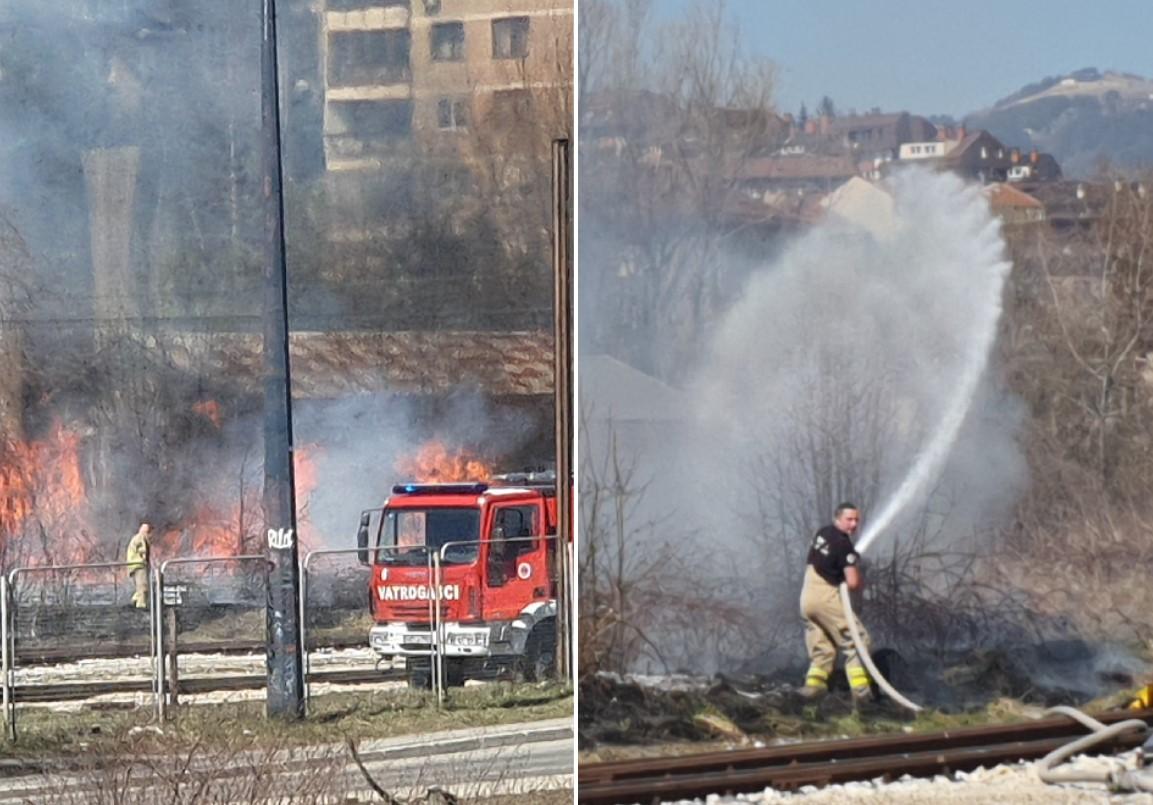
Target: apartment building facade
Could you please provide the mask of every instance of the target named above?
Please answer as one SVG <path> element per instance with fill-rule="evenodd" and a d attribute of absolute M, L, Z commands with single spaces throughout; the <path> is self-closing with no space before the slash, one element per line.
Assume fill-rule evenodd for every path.
<path fill-rule="evenodd" d="M 321 44 L 324 94 L 323 133 L 326 168 L 331 172 L 375 170 L 418 153 L 448 152 L 460 155 L 475 144 L 476 133 L 530 117 L 539 98 L 570 86 L 572 72 L 573 0 L 324 0 Z"/>

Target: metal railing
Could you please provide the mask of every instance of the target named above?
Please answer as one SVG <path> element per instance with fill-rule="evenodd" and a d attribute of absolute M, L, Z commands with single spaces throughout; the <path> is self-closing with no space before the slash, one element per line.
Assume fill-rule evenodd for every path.
<path fill-rule="evenodd" d="M 168 676 L 176 680 L 178 654 L 176 625 L 171 628 L 173 645 L 169 648 L 165 645 L 165 576 L 170 566 L 204 566 L 228 563 L 264 562 L 264 583 L 267 590 L 268 558 L 261 554 L 244 555 L 207 557 L 179 557 L 165 560 L 153 574 L 154 579 L 153 592 L 150 596 L 150 608 L 154 614 L 153 621 L 155 629 L 153 643 L 154 688 L 156 695 L 156 710 L 158 719 L 163 722 L 167 717 L 167 706 L 177 704 L 177 689 L 175 684 L 168 685 Z M 166 660 L 172 664 L 171 673 L 166 675 Z"/>
<path fill-rule="evenodd" d="M 19 651 L 17 621 L 21 610 L 18 583 L 24 577 L 41 574 L 88 573 L 105 570 L 125 570 L 138 567 L 138 563 L 120 562 L 103 562 L 97 563 L 16 567 L 0 580 L 0 642 L 2 649 L 0 656 L 3 691 L 2 695 L 6 737 L 10 740 L 16 740 L 17 732 L 16 669 L 19 663 Z M 150 630 L 149 655 L 155 663 L 156 654 L 155 633 Z M 154 599 L 150 596 L 148 610 L 154 609 Z M 119 586 L 113 583 L 113 593 L 119 592 Z M 150 622 L 155 617 L 150 610 Z"/>
<path fill-rule="evenodd" d="M 376 572 L 377 559 L 382 553 L 386 555 L 394 553 L 398 555 L 419 546 L 387 546 L 367 549 L 320 549 L 308 552 L 301 560 L 301 588 L 299 620 L 301 625 L 301 639 L 303 659 L 305 708 L 307 712 L 311 699 L 311 688 L 309 677 L 312 667 L 308 628 L 308 606 L 312 592 L 310 581 L 310 572 L 314 558 L 368 553 L 371 558 L 367 570 L 370 574 Z M 443 701 L 443 675 L 437 671 L 437 658 L 442 652 L 442 647 L 435 624 L 440 620 L 440 595 L 435 593 L 429 597 L 430 641 L 428 651 L 408 650 L 407 657 L 429 657 L 431 669 L 431 684 L 439 706 Z M 429 552 L 426 567 L 430 579 L 434 577 L 434 564 L 437 560 L 436 552 Z M 365 591 L 372 592 L 371 579 Z M 370 645 L 366 634 L 366 644 Z"/>
<path fill-rule="evenodd" d="M 105 562 L 101 563 L 20 567 L 0 578 L 0 694 L 7 737 L 14 741 L 17 736 L 17 706 L 20 700 L 17 675 L 22 660 L 18 625 L 27 605 L 21 601 L 21 582 L 34 575 L 69 574 L 67 583 L 40 590 L 41 604 L 47 600 L 67 611 L 77 593 L 108 597 L 99 587 L 73 585 L 77 577 L 93 573 L 128 570 L 136 565 L 128 562 Z M 200 557 L 175 557 L 148 568 L 147 634 L 150 688 L 156 718 L 163 721 L 178 698 L 178 675 L 168 670 L 166 662 L 175 663 L 178 656 L 177 632 L 165 618 L 178 602 L 165 600 L 176 589 L 171 587 L 173 568 L 187 566 L 208 566 L 229 563 L 264 563 L 263 574 L 267 585 L 267 558 L 260 554 L 232 556 Z M 455 549 L 466 548 L 476 553 L 464 564 L 479 562 L 483 545 L 498 541 L 487 539 L 448 542 L 437 550 L 427 550 L 424 566 L 429 590 L 427 594 L 429 632 L 427 650 L 411 649 L 405 655 L 428 659 L 428 671 L 437 707 L 444 705 L 448 679 L 445 662 L 447 643 L 444 578 L 447 567 L 462 564 L 450 555 Z M 306 712 L 311 700 L 312 653 L 309 614 L 314 595 L 313 576 L 316 563 L 321 557 L 364 554 L 361 548 L 310 550 L 300 561 L 301 578 L 300 615 L 302 663 Z M 556 555 L 567 547 L 558 545 L 547 552 L 546 573 L 558 620 L 569 603 L 555 598 L 557 591 L 565 589 L 557 577 L 567 564 Z M 378 573 L 378 558 L 411 550 L 416 546 L 391 546 L 366 550 L 372 559 L 367 572 Z M 557 535 L 499 539 L 506 546 L 537 542 L 558 543 Z M 117 610 L 122 582 L 113 581 L 110 588 Z M 373 590 L 370 582 L 365 592 Z M 562 630 L 556 629 L 560 641 Z"/>
<path fill-rule="evenodd" d="M 300 587 L 299 616 L 302 659 L 304 707 L 307 713 L 310 704 L 311 686 L 309 676 L 312 670 L 308 623 L 309 602 L 311 591 L 309 583 L 309 572 L 314 558 L 320 556 L 356 555 L 364 552 L 357 548 L 350 549 L 318 549 L 307 552 L 300 560 Z M 371 572 L 371 563 L 365 570 Z M 368 639 L 366 634 L 366 644 Z"/>

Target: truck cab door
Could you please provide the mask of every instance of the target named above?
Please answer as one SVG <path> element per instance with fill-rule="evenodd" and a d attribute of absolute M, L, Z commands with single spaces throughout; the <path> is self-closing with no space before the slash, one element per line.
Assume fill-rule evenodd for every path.
<path fill-rule="evenodd" d="M 531 602 L 549 596 L 549 582 L 544 539 L 542 535 L 543 512 L 539 503 L 523 503 L 494 504 L 486 541 L 486 557 L 484 565 L 484 619 L 489 620 L 511 620 Z"/>

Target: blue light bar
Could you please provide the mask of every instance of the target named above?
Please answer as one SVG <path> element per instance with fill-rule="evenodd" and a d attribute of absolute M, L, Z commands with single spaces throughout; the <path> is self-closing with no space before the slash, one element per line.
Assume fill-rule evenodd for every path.
<path fill-rule="evenodd" d="M 490 487 L 485 483 L 409 483 L 407 484 L 397 484 L 392 487 L 392 494 L 424 495 L 451 494 L 483 494 Z"/>

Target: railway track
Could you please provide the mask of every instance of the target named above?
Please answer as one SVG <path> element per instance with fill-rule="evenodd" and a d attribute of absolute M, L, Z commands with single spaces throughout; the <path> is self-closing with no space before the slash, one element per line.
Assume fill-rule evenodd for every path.
<path fill-rule="evenodd" d="M 30 646 L 19 644 L 16 662 L 20 665 L 46 665 L 75 663 L 80 660 L 103 659 L 122 659 L 149 655 L 152 649 L 148 642 L 125 643 L 113 643 L 80 647 Z M 263 653 L 266 649 L 266 642 L 257 640 L 245 641 L 232 640 L 220 641 L 198 641 L 179 642 L 179 654 L 215 654 L 236 655 Z M 365 635 L 338 638 L 331 638 L 318 641 L 309 640 L 309 650 L 367 648 L 367 640 Z"/>
<path fill-rule="evenodd" d="M 152 679 L 141 679 L 78 683 L 55 683 L 15 686 L 13 690 L 14 701 L 18 704 L 38 703 L 82 700 L 109 694 L 151 693 L 153 689 Z M 255 690 L 264 688 L 267 683 L 266 674 L 254 675 L 234 675 L 215 677 L 191 677 L 178 679 L 177 696 L 226 691 Z M 383 670 L 346 670 L 313 672 L 308 675 L 309 684 L 366 684 L 405 680 L 405 669 L 387 669 Z"/>
<path fill-rule="evenodd" d="M 763 791 L 767 788 L 786 790 L 879 778 L 896 778 L 906 775 L 927 777 L 1040 758 L 1087 731 L 1070 719 L 1057 717 L 1025 723 L 959 729 L 936 733 L 877 736 L 695 755 L 588 764 L 580 766 L 578 777 L 578 801 L 587 805 L 610 805 L 621 803 L 656 803 L 661 801 Z M 1153 725 L 1153 710 L 1112 711 L 1095 717 L 1107 724 L 1138 717 Z M 1102 747 L 1102 751 L 1130 749 L 1140 745 L 1145 738 L 1134 733 L 1118 737 L 1113 743 Z"/>

